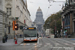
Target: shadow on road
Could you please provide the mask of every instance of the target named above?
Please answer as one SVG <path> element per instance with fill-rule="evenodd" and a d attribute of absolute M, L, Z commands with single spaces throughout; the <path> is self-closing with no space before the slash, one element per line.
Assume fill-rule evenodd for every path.
<path fill-rule="evenodd" d="M 38 43 L 35 41 L 25 41 L 27 42 L 23 41 L 22 43 Z"/>

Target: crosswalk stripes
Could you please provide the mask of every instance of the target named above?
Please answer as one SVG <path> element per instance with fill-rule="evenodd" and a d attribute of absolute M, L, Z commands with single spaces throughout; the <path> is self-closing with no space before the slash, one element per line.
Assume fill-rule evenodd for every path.
<path fill-rule="evenodd" d="M 36 46 L 34 45 L 41 46 L 43 44 L 39 44 L 35 43 L 33 44 L 27 43 L 29 44 L 23 43 L 19 44 L 22 45 L 32 45 Z"/>

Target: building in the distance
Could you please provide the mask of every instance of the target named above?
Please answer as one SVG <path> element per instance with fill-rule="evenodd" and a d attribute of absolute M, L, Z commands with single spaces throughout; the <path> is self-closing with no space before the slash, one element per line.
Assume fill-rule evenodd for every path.
<path fill-rule="evenodd" d="M 43 28 L 44 22 L 42 10 L 39 8 L 41 7 L 39 7 L 36 13 L 36 18 L 34 22 L 36 24 L 38 32 L 40 35 L 43 35 L 44 31 L 43 33 Z"/>

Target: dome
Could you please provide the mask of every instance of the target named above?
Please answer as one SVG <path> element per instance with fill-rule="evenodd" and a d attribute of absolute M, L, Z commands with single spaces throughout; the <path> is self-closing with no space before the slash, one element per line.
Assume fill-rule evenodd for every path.
<path fill-rule="evenodd" d="M 40 6 L 37 11 L 42 11 L 40 8 Z"/>

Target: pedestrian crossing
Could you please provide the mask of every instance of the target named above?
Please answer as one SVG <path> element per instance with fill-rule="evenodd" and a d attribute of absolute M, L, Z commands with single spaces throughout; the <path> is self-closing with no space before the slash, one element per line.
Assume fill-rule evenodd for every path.
<path fill-rule="evenodd" d="M 24 46 L 35 45 L 33 46 L 37 45 L 41 45 L 43 44 L 32 43 L 34 44 L 28 43 L 22 43 L 19 45 L 26 45 Z"/>

